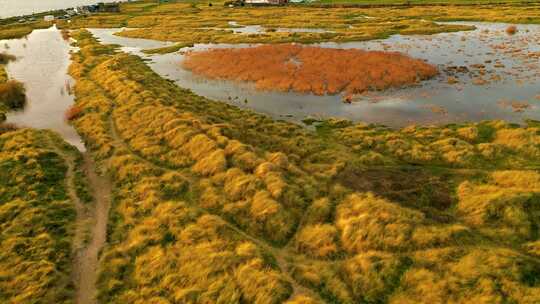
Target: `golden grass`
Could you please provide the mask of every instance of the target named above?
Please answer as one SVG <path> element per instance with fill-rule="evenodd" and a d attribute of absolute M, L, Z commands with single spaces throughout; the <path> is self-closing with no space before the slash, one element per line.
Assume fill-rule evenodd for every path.
<path fill-rule="evenodd" d="M 8 80 L 8 76 L 6 71 L 3 65 L 0 65 L 0 84 L 4 83 Z"/>
<path fill-rule="evenodd" d="M 64 144 L 60 138 L 51 132 L 26 129 L 2 131 L 0 137 L 0 260 L 0 303 L 71 303 L 73 289 L 70 281 L 72 252 L 71 243 L 74 229 L 75 209 L 67 194 L 65 176 L 67 165 L 49 142 L 52 141 Z M 65 153 L 73 153 L 68 149 Z"/>
<path fill-rule="evenodd" d="M 394 303 L 462 303 L 469 301 L 534 303 L 539 301 L 538 262 L 528 255 L 535 255 L 538 249 L 532 228 L 539 221 L 534 203 L 539 175 L 523 168 L 535 165 L 534 144 L 523 150 L 522 145 L 503 145 L 502 139 L 510 129 L 521 142 L 538 137 L 535 126 L 517 127 L 501 122 L 487 122 L 439 127 L 412 127 L 400 130 L 336 120 L 322 121 L 316 134 L 286 122 L 274 121 L 261 115 L 202 98 L 179 88 L 154 74 L 139 58 L 122 54 L 97 42 L 86 31 L 73 34 L 81 50 L 73 56 L 72 74 L 78 80 L 75 87 L 76 103 L 84 111 L 72 122 L 113 179 L 115 203 L 111 211 L 109 246 L 103 251 L 98 284 L 100 302 L 263 303 L 363 303 L 383 302 Z M 408 171 L 412 160 L 428 178 L 421 180 L 421 187 L 407 188 L 387 177 L 375 179 L 363 167 L 380 166 L 381 162 Z M 432 180 L 443 177 L 449 201 L 441 203 L 437 195 L 441 191 Z M 360 173 L 352 179 L 357 184 L 344 183 L 344 170 Z M 488 169 L 511 166 L 516 170 L 489 173 Z M 489 190 L 500 198 L 483 195 Z M 416 176 L 414 169 L 403 178 Z M 454 165 L 468 170 L 453 170 Z"/>
<path fill-rule="evenodd" d="M 393 34 L 430 34 L 473 29 L 469 26 L 446 24 L 439 24 L 433 21 L 453 21 L 457 20 L 502 22 L 511 23 L 540 23 L 540 17 L 537 4 L 531 3 L 520 5 L 476 5 L 472 6 L 428 5 L 393 8 L 374 8 L 340 7 L 329 8 L 297 6 L 277 7 L 248 7 L 230 8 L 219 5 L 210 6 L 206 3 L 165 3 L 159 4 L 146 2 L 142 4 L 130 3 L 123 5 L 121 14 L 99 14 L 84 18 L 74 18 L 70 24 L 62 20 L 58 26 L 74 28 L 95 27 L 130 27 L 118 35 L 140 38 L 146 38 L 183 43 L 285 43 L 293 42 L 308 43 L 326 41 L 358 41 L 388 37 Z M 229 21 L 235 21 L 241 25 L 260 25 L 267 29 L 264 33 L 238 34 L 233 32 Z M 298 28 L 321 29 L 326 31 L 312 33 L 277 31 L 276 28 Z"/>
<path fill-rule="evenodd" d="M 300 252 L 302 252 L 314 257 L 321 258 L 331 257 L 337 254 L 339 250 L 337 242 L 338 238 L 336 228 L 332 225 L 322 225 L 314 225 L 303 227 L 297 234 L 295 243 L 296 249 Z"/>
<path fill-rule="evenodd" d="M 28 35 L 35 29 L 40 29 L 47 28 L 51 26 L 50 22 L 40 21 L 36 22 L 21 24 L 16 23 L 4 25 L 0 25 L 0 39 L 14 39 L 21 38 Z"/>
<path fill-rule="evenodd" d="M 382 127 L 368 127 L 360 123 L 352 126 L 339 126 L 330 120 L 323 123 L 324 127 L 328 128 L 342 142 L 355 148 L 359 154 L 365 154 L 367 149 L 386 154 L 390 154 L 405 161 L 424 164 L 437 164 L 446 166 L 463 167 L 521 168 L 534 164 L 540 155 L 538 127 L 517 127 L 501 121 L 491 121 L 468 124 L 463 126 L 455 125 L 439 127 L 424 127 L 414 126 L 397 130 L 392 130 Z"/>
<path fill-rule="evenodd" d="M 293 91 L 303 93 L 312 93 L 318 95 L 343 93 L 350 94 L 362 93 L 368 90 L 382 90 L 390 88 L 397 88 L 416 84 L 423 80 L 429 79 L 437 74 L 437 68 L 420 60 L 414 59 L 397 52 L 364 51 L 360 50 L 344 50 L 294 45 L 268 45 L 251 48 L 233 49 L 216 49 L 200 52 L 192 52 L 187 54 L 182 66 L 197 74 L 213 79 L 220 79 L 253 82 L 258 89 L 263 90 Z"/>

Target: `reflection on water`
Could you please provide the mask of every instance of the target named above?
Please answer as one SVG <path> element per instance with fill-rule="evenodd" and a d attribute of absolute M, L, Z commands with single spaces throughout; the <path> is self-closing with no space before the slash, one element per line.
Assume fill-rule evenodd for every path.
<path fill-rule="evenodd" d="M 540 100 L 536 99 L 540 92 L 540 25 L 518 25 L 519 31 L 515 36 L 508 36 L 504 31 L 507 24 L 469 23 L 477 26 L 477 30 L 465 32 L 407 36 L 396 35 L 387 39 L 362 42 L 338 43 L 320 43 L 322 47 L 399 51 L 435 64 L 444 72 L 435 79 L 425 82 L 420 86 L 384 92 L 376 92 L 357 97 L 351 105 L 342 103 L 342 96 L 320 96 L 257 91 L 249 84 L 209 80 L 198 77 L 181 68 L 182 53 L 149 56 L 141 53 L 141 49 L 163 46 L 168 43 L 142 39 L 134 39 L 114 36 L 115 29 L 91 30 L 103 43 L 114 43 L 124 46 L 123 50 L 150 59 L 149 66 L 163 77 L 174 80 L 180 86 L 191 89 L 196 94 L 268 114 L 276 118 L 299 121 L 307 117 L 340 117 L 353 120 L 384 124 L 397 127 L 414 123 L 421 124 L 438 124 L 489 119 L 501 119 L 520 123 L 526 118 L 540 120 Z M 201 45 L 183 49 L 195 51 L 219 47 L 249 47 L 254 45 Z M 514 103 L 529 105 L 524 111 L 520 112 L 508 105 Z"/>
<path fill-rule="evenodd" d="M 25 38 L 10 40 L 0 40 L 0 47 L 9 48 L 9 53 L 17 56 L 17 60 L 8 64 L 7 68 L 9 76 L 24 83 L 28 100 L 24 110 L 8 113 L 7 122 L 29 127 L 43 129 L 50 129 L 60 134 L 66 141 L 84 151 L 84 146 L 75 130 L 64 120 L 64 114 L 66 110 L 73 102 L 73 96 L 69 95 L 73 79 L 66 74 L 70 63 L 69 55 L 70 47 L 68 42 L 64 41 L 56 27 L 43 30 L 36 30 Z"/>
<path fill-rule="evenodd" d="M 260 34 L 264 33 L 268 31 L 285 32 L 290 33 L 329 33 L 333 32 L 324 29 L 316 28 L 283 28 L 281 27 L 268 29 L 260 25 L 241 25 L 237 22 L 233 21 L 229 21 L 228 23 L 230 27 L 226 28 L 220 27 L 206 27 L 200 29 L 209 29 L 216 30 L 231 31 L 237 34 Z"/>

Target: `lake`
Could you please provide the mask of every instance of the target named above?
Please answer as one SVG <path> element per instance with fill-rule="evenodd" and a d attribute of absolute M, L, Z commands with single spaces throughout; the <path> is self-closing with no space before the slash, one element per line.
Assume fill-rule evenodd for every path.
<path fill-rule="evenodd" d="M 0 18 L 4 18 L 16 16 L 26 15 L 53 10 L 61 9 L 78 6 L 94 4 L 98 2 L 116 2 L 113 0 L 22 0 L 0 0 Z"/>

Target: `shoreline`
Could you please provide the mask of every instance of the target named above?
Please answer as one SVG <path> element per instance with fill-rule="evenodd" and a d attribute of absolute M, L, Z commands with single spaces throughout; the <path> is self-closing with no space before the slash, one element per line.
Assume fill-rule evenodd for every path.
<path fill-rule="evenodd" d="M 92 5 L 96 4 L 100 2 L 108 3 L 112 3 L 119 2 L 117 3 L 129 2 L 125 0 L 94 0 L 90 1 L 78 0 L 81 1 L 76 3 L 79 5 L 71 5 L 60 8 L 43 8 L 44 10 L 35 11 L 27 13 L 23 11 L 21 14 L 13 15 L 0 15 L 0 25 L 7 24 L 18 21 L 18 19 L 25 18 L 31 18 L 42 17 L 48 15 L 58 15 L 65 11 L 75 7 L 82 6 Z M 10 0 L 4 0 L 7 1 L 12 1 Z"/>

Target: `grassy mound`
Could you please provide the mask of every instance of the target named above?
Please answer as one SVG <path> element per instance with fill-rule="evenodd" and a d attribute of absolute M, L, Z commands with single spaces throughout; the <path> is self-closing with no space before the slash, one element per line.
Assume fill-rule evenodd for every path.
<path fill-rule="evenodd" d="M 72 251 L 71 242 L 74 227 L 75 209 L 67 194 L 65 176 L 67 167 L 65 162 L 52 146 L 51 141 L 60 143 L 61 139 L 55 135 L 46 131 L 37 131 L 26 129 L 8 131 L 0 135 L 0 278 L 0 303 L 72 303 L 71 264 Z"/>

